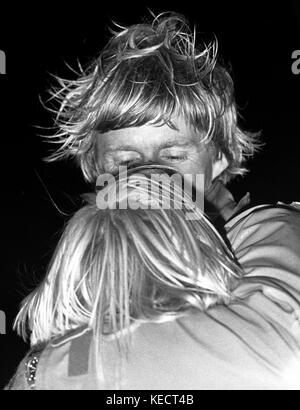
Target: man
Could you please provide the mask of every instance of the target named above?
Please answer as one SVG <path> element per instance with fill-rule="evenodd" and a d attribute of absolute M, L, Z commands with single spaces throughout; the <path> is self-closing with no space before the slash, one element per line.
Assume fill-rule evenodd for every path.
<path fill-rule="evenodd" d="M 231 194 L 223 186 L 237 175 L 244 175 L 244 160 L 253 154 L 257 146 L 256 136 L 241 130 L 237 121 L 237 110 L 233 95 L 234 89 L 232 80 L 227 70 L 219 64 L 217 57 L 217 41 L 206 45 L 204 41 L 195 47 L 196 40 L 183 16 L 172 14 L 162 14 L 149 23 L 138 24 L 115 33 L 106 46 L 85 71 L 81 70 L 79 77 L 72 81 L 58 79 L 60 86 L 51 93 L 60 103 L 56 120 L 59 130 L 53 138 L 55 142 L 60 143 L 60 148 L 50 156 L 50 160 L 73 156 L 80 165 L 86 180 L 94 183 L 99 174 L 104 172 L 117 173 L 120 166 L 132 166 L 155 163 L 172 166 L 182 174 L 203 174 L 205 179 L 205 192 L 207 200 L 219 214 L 227 221 L 238 209 Z"/>
<path fill-rule="evenodd" d="M 176 233 L 172 241 L 165 233 L 170 231 L 170 219 L 165 218 L 165 230 L 158 224 L 154 214 L 145 212 L 143 221 L 138 222 L 143 212 L 126 219 L 127 210 L 117 219 L 110 215 L 110 229 L 95 204 L 80 211 L 73 217 L 59 245 L 48 274 L 43 283 L 25 301 L 17 320 L 19 333 L 24 335 L 29 324 L 33 349 L 20 366 L 8 389 L 111 389 L 118 385 L 114 367 L 118 362 L 118 331 L 101 344 L 107 379 L 101 380 L 93 348 L 99 348 L 97 326 L 99 318 L 96 301 L 104 305 L 105 297 L 109 297 L 108 310 L 113 310 L 111 324 L 118 323 L 116 317 L 124 305 L 127 309 L 127 319 L 137 319 L 132 330 L 133 347 L 125 365 L 121 387 L 125 389 L 270 389 L 299 388 L 300 350 L 299 310 L 300 304 L 300 214 L 296 207 L 257 207 L 234 216 L 238 209 L 224 185 L 235 176 L 244 174 L 243 162 L 256 148 L 255 137 L 239 129 L 231 77 L 216 61 L 216 44 L 194 48 L 194 38 L 183 19 L 175 15 L 164 15 L 155 19 L 153 23 L 134 26 L 115 34 L 101 54 L 76 81 L 60 81 L 61 88 L 52 93 L 62 101 L 56 118 L 60 130 L 54 139 L 62 145 L 50 158 L 76 157 L 88 182 L 94 182 L 102 172 L 118 173 L 120 165 L 132 167 L 144 164 L 170 165 L 182 174 L 205 174 L 205 196 L 217 208 L 223 218 L 232 253 L 230 263 L 222 259 L 227 252 L 221 238 L 208 221 L 196 231 L 192 223 L 185 229 L 187 222 L 182 215 L 173 225 Z M 224 269 L 232 273 L 232 263 L 237 268 L 239 281 L 230 282 L 228 298 L 223 298 L 215 305 L 198 306 L 204 289 L 209 297 L 217 295 L 215 287 L 224 294 L 222 283 L 226 278 Z M 200 290 L 199 276 L 191 280 L 203 262 Z M 204 238 L 200 245 L 201 235 L 212 235 L 216 235 L 214 242 Z M 149 269 L 153 272 L 152 281 L 142 275 Z M 209 277 L 215 278 L 213 288 L 208 288 Z M 139 313 L 133 317 L 130 302 Z M 197 306 L 199 311 L 193 315 L 189 308 Z M 157 292 L 149 292 L 149 283 L 154 285 Z M 156 319 L 162 312 L 167 315 L 161 321 Z M 145 227 L 152 221 L 151 235 Z M 180 293 L 181 298 L 174 298 L 174 289 Z M 164 305 L 167 295 L 171 306 Z M 208 267 L 213 276 L 207 274 Z"/>

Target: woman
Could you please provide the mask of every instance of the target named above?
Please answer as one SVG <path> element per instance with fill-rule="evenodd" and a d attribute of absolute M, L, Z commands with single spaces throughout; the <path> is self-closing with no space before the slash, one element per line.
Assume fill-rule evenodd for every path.
<path fill-rule="evenodd" d="M 299 388 L 300 354 L 300 216 L 296 208 L 283 206 L 261 206 L 243 212 L 229 221 L 225 226 L 232 251 L 189 195 L 178 186 L 163 187 L 151 177 L 154 173 L 144 171 L 126 178 L 126 195 L 108 195 L 112 185 L 104 188 L 110 201 L 108 209 L 98 209 L 96 195 L 89 195 L 87 204 L 72 217 L 61 238 L 44 281 L 24 302 L 16 321 L 17 330 L 25 337 L 30 333 L 32 349 L 20 365 L 7 389 L 199 389 L 270 389 Z M 112 187 L 119 193 L 124 180 L 120 177 Z M 194 212 L 195 219 L 186 218 L 187 212 Z M 163 199 L 170 198 L 168 210 Z M 139 206 L 127 206 L 133 202 Z"/>

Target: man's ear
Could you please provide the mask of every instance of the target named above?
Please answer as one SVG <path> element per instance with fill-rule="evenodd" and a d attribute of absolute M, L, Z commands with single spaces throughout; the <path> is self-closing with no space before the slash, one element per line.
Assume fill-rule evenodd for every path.
<path fill-rule="evenodd" d="M 219 176 L 228 166 L 229 164 L 227 159 L 225 155 L 222 153 L 218 159 L 215 159 L 212 165 L 212 180 L 213 180 Z"/>

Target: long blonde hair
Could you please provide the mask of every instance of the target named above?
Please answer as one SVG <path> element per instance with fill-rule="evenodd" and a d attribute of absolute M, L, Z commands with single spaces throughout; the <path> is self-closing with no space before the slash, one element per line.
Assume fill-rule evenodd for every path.
<path fill-rule="evenodd" d="M 128 329 L 133 322 L 140 321 L 158 321 L 184 314 L 192 308 L 204 310 L 217 303 L 227 303 L 231 300 L 233 287 L 242 273 L 230 250 L 214 227 L 189 196 L 185 195 L 182 209 L 118 209 L 99 210 L 96 203 L 96 194 L 89 194 L 86 198 L 88 203 L 70 219 L 59 242 L 45 279 L 24 301 L 15 323 L 18 332 L 26 338 L 29 329 L 32 344 L 49 341 L 52 337 L 64 334 L 70 330 L 85 325 L 94 330 L 97 335 L 112 334 Z M 141 193 L 141 197 L 145 198 L 145 185 L 139 183 L 134 187 L 128 183 L 127 197 Z M 192 209 L 197 216 L 196 220 L 191 221 L 186 218 L 186 211 Z M 163 204 L 163 195 L 171 193 L 165 189 L 156 196 L 157 203 Z M 173 200 L 181 195 L 178 189 L 171 188 Z M 149 178 L 146 174 L 138 174 L 136 179 Z"/>

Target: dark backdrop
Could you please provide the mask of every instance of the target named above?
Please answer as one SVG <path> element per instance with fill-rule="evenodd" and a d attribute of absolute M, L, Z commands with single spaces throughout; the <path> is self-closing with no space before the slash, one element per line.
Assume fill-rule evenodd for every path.
<path fill-rule="evenodd" d="M 300 11 L 296 1 L 285 1 L 281 7 L 261 2 L 244 2 L 238 7 L 232 4 L 220 7 L 216 2 L 210 7 L 203 2 L 188 2 L 175 6 L 162 1 L 159 7 L 150 2 L 138 5 L 123 3 L 122 7 L 114 2 L 110 5 L 99 2 L 82 4 L 74 2 L 67 7 L 53 3 L 36 7 L 12 5 L 10 10 L 1 9 L 0 40 L 0 49 L 7 53 L 7 75 L 0 75 L 0 139 L 2 174 L 2 226 L 3 255 L 1 260 L 0 309 L 5 312 L 7 320 L 7 334 L 0 336 L 0 388 L 6 383 L 28 347 L 11 331 L 12 323 L 21 300 L 42 276 L 58 239 L 66 218 L 65 214 L 69 214 L 79 207 L 79 194 L 87 190 L 78 169 L 70 163 L 45 164 L 42 160 L 49 148 L 41 139 L 35 126 L 52 126 L 51 118 L 39 103 L 39 95 L 44 96 L 47 89 L 52 82 L 49 72 L 63 76 L 70 76 L 64 61 L 75 67 L 77 56 L 83 63 L 102 48 L 109 36 L 108 28 L 111 18 L 124 25 L 137 23 L 143 15 L 148 15 L 147 5 L 156 13 L 169 10 L 177 11 L 186 15 L 192 23 L 196 22 L 198 31 L 214 31 L 218 37 L 221 53 L 226 62 L 231 64 L 236 87 L 236 97 L 241 110 L 243 127 L 254 131 L 261 130 L 265 147 L 249 164 L 251 171 L 245 178 L 235 181 L 231 187 L 237 198 L 250 190 L 254 203 L 300 201 L 299 170 L 299 115 L 300 75 L 294 75 L 291 70 L 293 50 L 300 49 Z"/>

